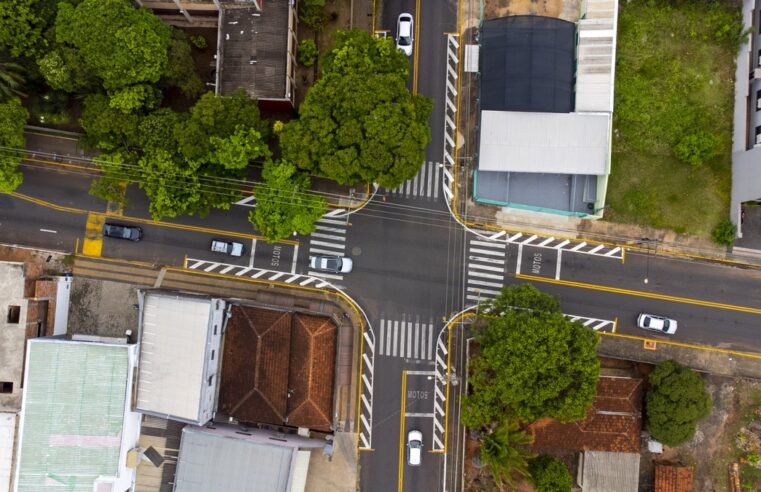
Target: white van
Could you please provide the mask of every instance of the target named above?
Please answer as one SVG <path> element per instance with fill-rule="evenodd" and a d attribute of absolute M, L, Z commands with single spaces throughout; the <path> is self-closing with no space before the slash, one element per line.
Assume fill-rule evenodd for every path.
<path fill-rule="evenodd" d="M 231 241 L 227 241 L 216 239 L 212 239 L 210 249 L 212 252 L 223 253 L 228 254 L 232 256 L 239 257 L 245 253 L 245 249 L 242 243 Z"/>

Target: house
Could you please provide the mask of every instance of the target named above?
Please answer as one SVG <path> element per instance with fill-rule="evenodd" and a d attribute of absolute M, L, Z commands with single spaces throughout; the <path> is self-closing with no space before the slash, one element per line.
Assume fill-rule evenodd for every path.
<path fill-rule="evenodd" d="M 139 436 L 139 415 L 131 410 L 132 383 L 137 354 L 136 345 L 81 342 L 54 338 L 34 338 L 27 343 L 22 409 L 19 426 L 13 488 L 15 492 L 39 492 L 47 490 L 66 490 L 74 492 L 109 491 L 119 492 L 132 489 L 136 470 L 129 464 Z"/>
<path fill-rule="evenodd" d="M 562 215 L 594 218 L 601 217 L 610 169 L 617 2 L 605 0 L 589 0 L 578 24 L 555 18 L 536 16 L 510 16 L 484 21 L 480 35 L 480 80 L 477 167 L 474 176 L 473 197 L 477 202 Z"/>
<path fill-rule="evenodd" d="M 655 468 L 655 475 L 654 492 L 692 492 L 693 488 L 693 467 L 656 463 Z"/>
<path fill-rule="evenodd" d="M 219 412 L 243 422 L 261 423 L 330 432 L 334 429 L 333 419 L 334 381 L 336 360 L 337 328 L 330 318 L 244 306 L 233 306 L 225 335 L 219 398 Z"/>
<path fill-rule="evenodd" d="M 583 420 L 565 423 L 552 419 L 539 420 L 528 427 L 533 439 L 532 447 L 539 452 L 560 449 L 580 452 L 577 481 L 584 492 L 636 492 L 638 488 L 642 423 L 643 380 L 638 378 L 607 375 L 602 375 L 598 381 L 596 394 L 591 407 Z"/>
<path fill-rule="evenodd" d="M 220 342 L 226 319 L 226 304 L 225 300 L 155 291 L 138 291 L 140 309 L 139 330 L 139 361 L 135 410 L 147 414 L 202 426 L 213 418 L 218 376 Z"/>

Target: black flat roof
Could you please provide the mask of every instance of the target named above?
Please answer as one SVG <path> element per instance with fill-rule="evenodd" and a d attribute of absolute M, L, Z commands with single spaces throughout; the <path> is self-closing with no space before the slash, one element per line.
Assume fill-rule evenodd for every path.
<path fill-rule="evenodd" d="M 481 29 L 480 68 L 481 88 L 480 92 L 481 110 L 541 112 L 572 112 L 574 108 L 574 78 L 575 24 L 560 19 L 538 16 L 510 16 L 485 21 Z"/>

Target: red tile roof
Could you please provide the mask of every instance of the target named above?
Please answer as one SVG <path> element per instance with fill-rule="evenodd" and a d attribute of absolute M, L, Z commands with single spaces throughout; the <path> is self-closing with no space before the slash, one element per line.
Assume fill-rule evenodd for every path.
<path fill-rule="evenodd" d="M 655 471 L 655 483 L 654 492 L 692 492 L 693 488 L 693 468 L 691 467 L 656 464 Z"/>
<path fill-rule="evenodd" d="M 642 379 L 601 376 L 597 386 L 597 394 L 584 420 L 565 424 L 553 419 L 546 419 L 536 422 L 529 427 L 534 437 L 534 448 L 545 449 L 559 448 L 579 451 L 583 450 L 638 453 L 640 449 L 640 434 L 642 426 L 641 412 L 642 400 Z"/>
<path fill-rule="evenodd" d="M 219 399 L 219 411 L 243 421 L 295 426 L 328 431 L 332 423 L 333 391 L 337 329 L 329 318 L 310 316 L 256 308 L 234 306 L 228 324 L 224 341 Z"/>

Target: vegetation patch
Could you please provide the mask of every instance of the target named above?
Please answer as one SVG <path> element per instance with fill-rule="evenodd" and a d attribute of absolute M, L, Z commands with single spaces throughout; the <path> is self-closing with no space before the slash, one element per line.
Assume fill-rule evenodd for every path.
<path fill-rule="evenodd" d="M 700 2 L 694 0 L 676 3 L 659 0 L 633 0 L 620 5 L 617 52 L 612 169 L 608 188 L 606 213 L 610 220 L 676 230 L 708 237 L 727 214 L 731 183 L 731 147 L 735 56 L 744 35 L 739 7 L 729 2 Z"/>

